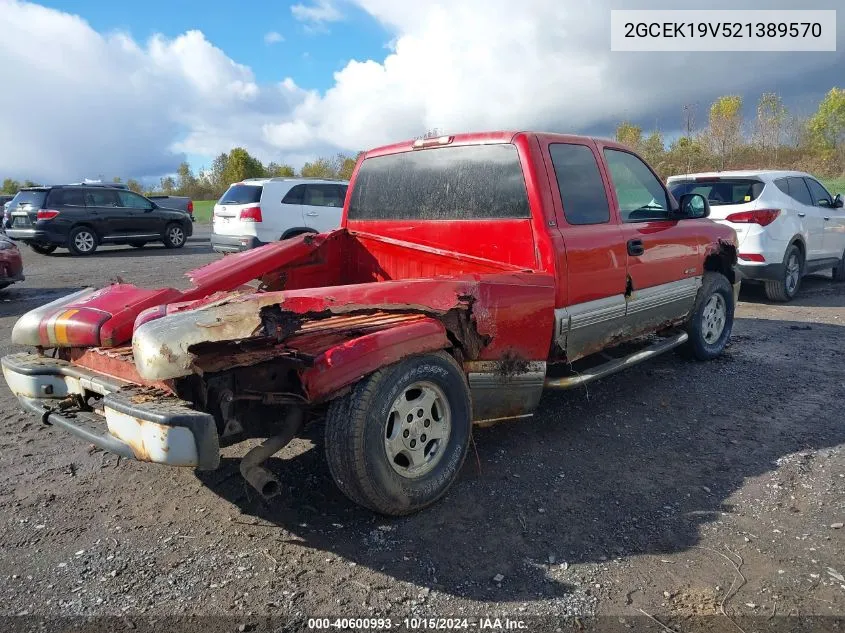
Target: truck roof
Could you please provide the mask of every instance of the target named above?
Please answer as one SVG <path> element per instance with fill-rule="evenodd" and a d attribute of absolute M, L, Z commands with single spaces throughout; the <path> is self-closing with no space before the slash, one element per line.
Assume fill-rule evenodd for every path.
<path fill-rule="evenodd" d="M 488 144 L 503 143 L 512 143 L 515 137 L 521 134 L 535 136 L 543 141 L 562 142 L 581 142 L 588 140 L 600 142 L 605 145 L 623 147 L 623 146 L 609 139 L 571 134 L 523 130 L 502 130 L 437 136 L 425 139 L 413 139 L 371 149 L 366 153 L 368 157 L 407 151 L 424 147 Z"/>

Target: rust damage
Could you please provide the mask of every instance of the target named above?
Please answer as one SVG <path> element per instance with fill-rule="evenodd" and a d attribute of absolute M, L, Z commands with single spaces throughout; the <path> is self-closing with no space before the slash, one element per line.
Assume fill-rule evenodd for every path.
<path fill-rule="evenodd" d="M 495 373 L 504 380 L 508 380 L 517 375 L 527 373 L 530 367 L 529 361 L 513 350 L 509 350 L 503 353 L 496 365 Z"/>
<path fill-rule="evenodd" d="M 468 294 L 457 295 L 457 305 L 443 312 L 415 304 L 390 304 L 363 306 L 353 304 L 300 313 L 284 310 L 281 304 L 266 305 L 259 309 L 260 325 L 249 339 L 200 342 L 189 346 L 186 350 L 193 355 L 193 367 L 200 373 L 213 372 L 231 368 L 250 366 L 274 359 L 284 360 L 298 367 L 309 367 L 314 356 L 333 344 L 406 322 L 413 317 L 439 319 L 446 329 L 449 341 L 468 359 L 475 359 L 493 338 L 479 333 L 472 311 L 475 297 Z M 514 371 L 518 371 L 518 363 L 512 364 Z"/>

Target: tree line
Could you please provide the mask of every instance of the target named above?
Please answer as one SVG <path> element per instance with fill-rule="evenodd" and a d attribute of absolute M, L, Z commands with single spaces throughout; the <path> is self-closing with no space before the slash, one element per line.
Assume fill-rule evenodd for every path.
<path fill-rule="evenodd" d="M 749 121 L 743 118 L 743 98 L 737 95 L 719 96 L 704 113 L 704 125 L 699 127 L 698 104 L 688 104 L 682 107 L 682 133 L 667 146 L 661 130 L 652 130 L 646 135 L 641 127 L 628 122 L 619 123 L 615 133 L 616 140 L 640 152 L 663 179 L 674 174 L 735 169 L 789 169 L 808 172 L 821 177 L 845 177 L 845 89 L 834 87 L 827 93 L 811 116 L 803 117 L 789 112 L 777 93 L 763 93 L 757 102 L 754 116 Z"/>
<path fill-rule="evenodd" d="M 697 103 L 682 106 L 681 134 L 667 145 L 663 132 L 657 128 L 646 134 L 642 127 L 629 122 L 620 122 L 615 131 L 616 140 L 638 151 L 663 178 L 676 174 L 703 171 L 772 168 L 806 171 L 822 177 L 845 177 L 845 88 L 834 87 L 821 100 L 815 113 L 807 117 L 790 113 L 777 93 L 765 93 L 758 99 L 754 117 L 749 120 L 743 118 L 743 98 L 737 95 L 720 96 L 701 114 Z M 243 148 L 238 147 L 216 156 L 210 168 L 195 173 L 187 162 L 180 163 L 175 176 L 162 177 L 157 188 L 144 187 L 138 180 L 131 178 L 125 182 L 131 190 L 148 194 L 157 193 L 188 196 L 195 200 L 218 199 L 231 183 L 254 177 L 275 177 L 294 176 L 349 179 L 358 158 L 341 154 L 305 163 L 299 172 L 289 165 L 272 162 L 265 165 Z M 20 182 L 7 178 L 2 182 L 2 193 L 15 194 L 22 186 L 36 186 L 32 180 Z M 422 138 L 440 135 L 440 130 L 430 130 Z M 121 182 L 121 178 L 115 177 L 112 182 Z"/>

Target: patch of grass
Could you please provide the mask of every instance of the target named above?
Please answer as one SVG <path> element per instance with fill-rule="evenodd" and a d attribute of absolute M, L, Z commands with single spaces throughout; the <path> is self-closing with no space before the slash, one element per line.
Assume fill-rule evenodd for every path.
<path fill-rule="evenodd" d="M 213 210 L 216 200 L 206 200 L 204 201 L 194 201 L 194 218 L 196 222 L 205 223 L 210 223 L 211 221 Z"/>
<path fill-rule="evenodd" d="M 837 193 L 842 193 L 845 197 L 845 177 L 840 178 L 832 179 L 819 179 L 822 184 L 826 187 L 828 191 L 835 195 Z"/>

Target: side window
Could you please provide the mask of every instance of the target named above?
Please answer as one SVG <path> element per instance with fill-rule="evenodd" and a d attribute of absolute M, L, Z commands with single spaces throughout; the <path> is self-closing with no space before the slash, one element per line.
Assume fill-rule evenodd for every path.
<path fill-rule="evenodd" d="M 670 209 L 667 194 L 661 183 L 644 162 L 634 155 L 620 150 L 605 149 L 604 153 L 610 172 L 619 205 L 622 222 L 637 222 L 668 219 Z"/>
<path fill-rule="evenodd" d="M 284 204 L 302 204 L 306 186 L 302 184 L 299 184 L 290 189 L 281 202 Z"/>
<path fill-rule="evenodd" d="M 787 177 L 789 187 L 790 197 L 804 205 L 809 206 L 815 206 L 810 192 L 805 183 L 803 178 L 797 177 Z"/>
<path fill-rule="evenodd" d="M 151 202 L 136 193 L 121 190 L 117 192 L 121 207 L 129 208 L 142 209 L 146 210 L 152 208 Z"/>
<path fill-rule="evenodd" d="M 833 206 L 832 197 L 826 189 L 818 182 L 812 178 L 803 178 L 808 187 L 812 198 L 816 206 L 829 208 Z"/>
<path fill-rule="evenodd" d="M 50 193 L 48 205 L 53 206 L 73 206 L 82 207 L 86 206 L 84 192 L 79 189 L 53 189 Z"/>
<path fill-rule="evenodd" d="M 790 195 L 788 180 L 785 178 L 779 178 L 774 181 L 774 183 L 779 190 L 786 195 Z"/>
<path fill-rule="evenodd" d="M 304 204 L 310 206 L 333 207 L 343 207 L 343 199 L 340 194 L 340 190 L 337 185 L 325 184 L 308 184 L 306 188 Z"/>
<path fill-rule="evenodd" d="M 607 223 L 610 219 L 610 214 L 605 187 L 594 155 L 591 149 L 585 145 L 557 143 L 549 145 L 549 150 L 557 180 L 564 213 L 567 222 L 572 225 L 581 225 Z"/>
<path fill-rule="evenodd" d="M 87 206 L 102 207 L 117 207 L 121 205 L 116 192 L 117 191 L 105 189 L 96 189 L 92 188 L 85 192 L 85 198 Z"/>

